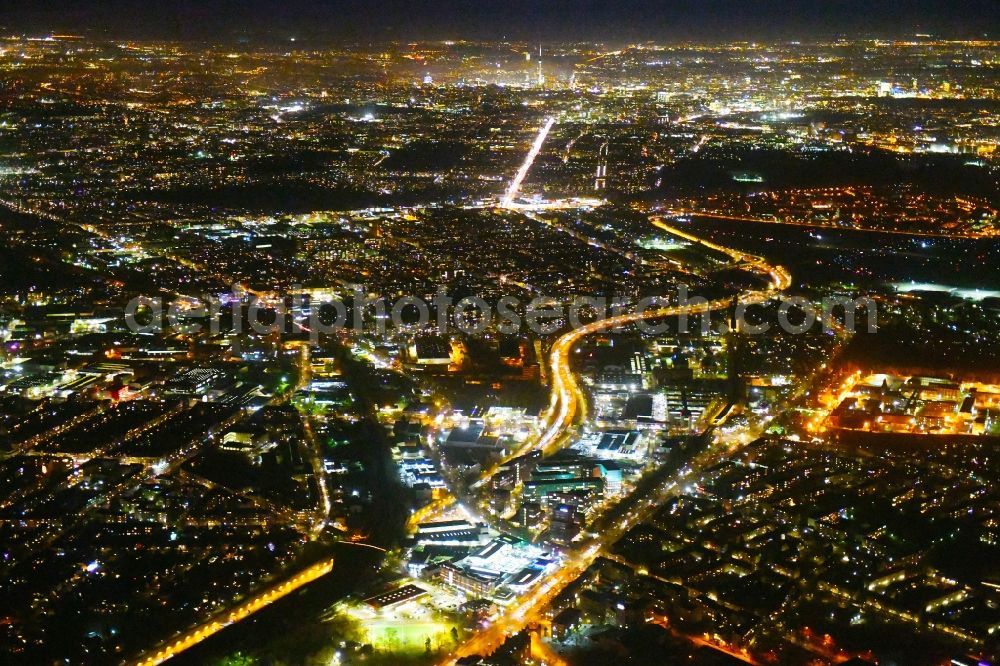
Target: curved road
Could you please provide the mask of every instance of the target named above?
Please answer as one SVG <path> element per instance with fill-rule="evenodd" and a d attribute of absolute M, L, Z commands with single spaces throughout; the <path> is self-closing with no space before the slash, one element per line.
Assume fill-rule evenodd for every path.
<path fill-rule="evenodd" d="M 568 332 L 556 340 L 549 354 L 550 373 L 553 379 L 550 403 L 543 433 L 537 442 L 530 443 L 516 454 L 522 454 L 533 448 L 546 452 L 558 446 L 573 423 L 581 407 L 581 391 L 570 366 L 569 354 L 582 338 L 596 332 L 644 320 L 661 318 L 671 316 L 700 314 L 729 307 L 733 301 L 729 298 L 704 303 L 669 306 L 631 312 L 596 321 Z M 744 264 L 768 276 L 771 283 L 766 291 L 746 291 L 738 297 L 744 304 L 755 304 L 765 302 L 776 293 L 789 287 L 791 283 L 791 276 L 784 267 L 767 264 L 762 258 L 747 254 L 706 241 L 667 224 L 658 218 L 651 218 L 652 223 L 659 228 L 679 237 L 707 248 L 727 254 L 736 262 Z"/>
<path fill-rule="evenodd" d="M 599 320 L 568 332 L 557 339 L 550 352 L 549 359 L 552 377 L 551 397 L 542 435 L 536 440 L 530 440 L 510 457 L 522 455 L 534 449 L 546 452 L 556 449 L 563 444 L 578 415 L 585 406 L 583 394 L 576 377 L 570 368 L 570 352 L 582 338 L 596 332 L 645 320 L 670 316 L 700 314 L 729 307 L 733 298 L 680 306 L 676 305 L 636 311 Z M 538 619 L 538 613 L 591 565 L 599 554 L 603 543 L 609 543 L 619 538 L 647 512 L 653 510 L 658 502 L 656 498 L 646 498 L 635 520 L 625 520 L 604 534 L 601 541 L 583 544 L 581 549 L 567 553 L 562 568 L 517 601 L 489 626 L 471 636 L 442 663 L 455 664 L 458 658 L 475 654 L 489 654 L 505 641 L 507 636 L 520 630 L 531 621 Z M 785 268 L 768 264 L 764 259 L 706 241 L 669 225 L 654 216 L 650 221 L 661 229 L 689 241 L 726 254 L 733 260 L 769 277 L 770 284 L 766 290 L 751 290 L 738 295 L 744 304 L 763 303 L 791 285 L 791 276 Z"/>

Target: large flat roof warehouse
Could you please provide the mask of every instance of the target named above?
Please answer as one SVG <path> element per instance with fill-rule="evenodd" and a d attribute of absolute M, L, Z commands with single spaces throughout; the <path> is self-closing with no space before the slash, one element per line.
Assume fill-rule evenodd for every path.
<path fill-rule="evenodd" d="M 639 431 L 631 430 L 633 431 L 607 431 L 602 434 L 596 449 L 603 451 L 607 451 L 615 453 L 625 453 L 630 452 L 634 449 L 639 437 Z"/>
<path fill-rule="evenodd" d="M 501 540 L 497 539 L 492 542 L 478 552 L 474 553 L 474 557 L 484 560 L 489 560 L 503 548 L 508 545 L 508 544 Z"/>
<path fill-rule="evenodd" d="M 511 578 L 509 584 L 513 586 L 525 586 L 530 584 L 536 580 L 544 570 L 534 567 L 525 567 Z"/>
<path fill-rule="evenodd" d="M 433 544 L 450 545 L 463 545 L 474 546 L 482 543 L 489 538 L 487 529 L 477 527 L 469 529 L 455 530 L 448 532 L 441 532 L 419 533 L 416 538 L 417 543 L 421 545 Z"/>
<path fill-rule="evenodd" d="M 461 561 L 464 565 L 473 569 L 494 571 L 507 575 L 513 575 L 525 568 L 533 565 L 548 554 L 539 547 L 509 535 L 501 535 L 486 546 Z"/>
<path fill-rule="evenodd" d="M 377 610 L 413 600 L 427 594 L 427 590 L 412 584 L 408 584 L 391 591 L 365 599 L 365 603 Z"/>
<path fill-rule="evenodd" d="M 470 529 L 476 526 L 476 524 L 464 519 L 449 520 L 420 523 L 418 526 L 418 532 L 422 533 L 443 532 L 452 531 L 458 529 Z"/>

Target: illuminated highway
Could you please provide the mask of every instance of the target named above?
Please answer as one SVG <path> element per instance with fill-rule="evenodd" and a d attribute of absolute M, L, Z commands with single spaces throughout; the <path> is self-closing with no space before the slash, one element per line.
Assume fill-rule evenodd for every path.
<path fill-rule="evenodd" d="M 658 307 L 618 315 L 591 323 L 568 332 L 556 340 L 549 354 L 549 364 L 552 380 L 550 403 L 541 437 L 529 441 L 515 455 L 520 455 L 534 449 L 547 453 L 563 445 L 574 423 L 585 415 L 586 403 L 584 395 L 570 366 L 570 354 L 580 340 L 590 334 L 644 320 L 684 314 L 695 315 L 729 307 L 733 299 L 727 298 L 703 303 Z M 503 612 L 493 624 L 478 632 L 457 648 L 449 664 L 459 657 L 492 652 L 511 634 L 538 619 L 540 613 L 569 584 L 580 576 L 598 557 L 603 546 L 613 542 L 656 507 L 658 497 L 650 498 L 624 520 L 602 533 L 599 540 L 588 542 L 566 555 L 561 568 Z M 332 559 L 309 568 L 293 578 L 254 597 L 233 609 L 205 622 L 145 657 L 137 666 L 153 666 L 161 663 L 332 570 Z M 767 290 L 746 292 L 740 296 L 744 303 L 762 303 L 790 284 L 790 277 L 785 269 L 767 264 L 763 259 L 714 244 L 672 227 L 657 218 L 651 218 L 655 226 L 686 240 L 726 254 L 734 261 L 769 276 L 771 283 Z M 512 183 L 507 195 L 513 198 L 554 121 L 551 117 L 543 127 L 518 175 Z M 677 484 L 671 483 L 666 490 L 672 492 Z"/>
<path fill-rule="evenodd" d="M 542 435 L 537 442 L 529 442 L 517 455 L 525 453 L 533 447 L 546 452 L 557 446 L 573 423 L 581 408 L 579 387 L 570 368 L 569 357 L 571 351 L 580 340 L 590 334 L 643 320 L 661 318 L 669 316 L 701 314 L 731 306 L 733 300 L 726 298 L 713 301 L 680 306 L 670 306 L 634 311 L 594 322 L 568 332 L 556 340 L 549 354 L 549 365 L 553 383 L 546 423 Z M 771 282 L 768 291 L 749 291 L 740 296 L 741 302 L 747 304 L 761 303 L 772 297 L 774 293 L 789 288 L 792 278 L 784 267 L 767 264 L 763 259 L 709 242 L 668 225 L 658 218 L 652 218 L 652 223 L 657 227 L 684 239 L 729 255 L 732 259 L 768 276 Z"/>
<path fill-rule="evenodd" d="M 454 664 L 458 658 L 478 654 L 489 654 L 503 643 L 507 636 L 538 620 L 542 610 L 597 559 L 603 547 L 616 541 L 635 525 L 646 519 L 667 497 L 678 490 L 678 479 L 661 487 L 654 495 L 644 498 L 633 495 L 623 501 L 635 504 L 624 518 L 566 555 L 560 569 L 504 610 L 494 622 L 468 639 L 443 663 Z M 618 315 L 597 321 L 567 332 L 556 340 L 550 352 L 549 359 L 552 382 L 550 402 L 542 435 L 537 439 L 529 439 L 511 458 L 537 449 L 547 454 L 565 442 L 573 425 L 585 407 L 585 400 L 578 382 L 570 367 L 570 353 L 579 341 L 590 334 L 643 320 L 684 314 L 691 315 L 727 308 L 733 303 L 731 298 L 680 306 L 668 306 Z M 762 258 L 718 245 L 673 228 L 656 218 L 651 218 L 653 225 L 687 240 L 726 254 L 735 261 L 769 277 L 770 284 L 767 290 L 745 292 L 739 296 L 743 303 L 762 303 L 791 285 L 791 276 L 783 267 L 770 265 Z M 690 469 L 698 469 L 715 463 L 726 451 L 708 451 L 691 461 Z"/>
<path fill-rule="evenodd" d="M 532 163 L 539 153 L 550 130 L 555 123 L 555 117 L 548 117 L 540 130 L 533 143 L 525 160 L 511 182 L 500 204 L 502 208 L 510 208 L 520 188 L 523 181 L 531 167 Z"/>
<path fill-rule="evenodd" d="M 197 626 L 166 644 L 159 647 L 151 654 L 136 662 L 134 666 L 156 666 L 199 643 L 230 625 L 234 624 L 332 571 L 334 562 L 330 558 L 309 567 L 295 576 L 252 597 L 233 609 L 225 612 Z"/>

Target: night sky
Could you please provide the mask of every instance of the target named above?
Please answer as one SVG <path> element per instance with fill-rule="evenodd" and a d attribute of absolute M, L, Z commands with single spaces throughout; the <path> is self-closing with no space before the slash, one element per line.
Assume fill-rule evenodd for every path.
<path fill-rule="evenodd" d="M 946 37 L 1000 37 L 1000 0 L 754 0 L 670 0 L 658 2 L 631 0 L 542 1 L 538 0 L 441 0 L 434 2 L 415 0 L 286 0 L 280 3 L 255 0 L 212 2 L 189 0 L 1 0 L 0 25 L 7 31 L 65 31 L 121 37 L 224 40 L 232 38 L 266 39 L 295 37 L 305 40 L 344 39 L 363 41 L 429 38 L 583 39 L 609 41 L 644 39 L 717 41 L 723 39 L 801 39 L 836 36 L 904 36 L 923 31 Z"/>

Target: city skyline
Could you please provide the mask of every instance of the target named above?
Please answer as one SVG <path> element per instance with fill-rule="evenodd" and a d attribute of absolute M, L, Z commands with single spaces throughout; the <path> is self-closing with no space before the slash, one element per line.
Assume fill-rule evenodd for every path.
<path fill-rule="evenodd" d="M 86 666 L 449 665 L 735 664 L 809 666 L 987 666 L 1000 661 L 1000 44 L 990 33 L 995 6 L 964 14 L 943 3 L 862 3 L 583 3 L 515 2 L 457 10 L 458 3 L 141 4 L 16 6 L 0 19 L 0 592 L 0 663 Z"/>

